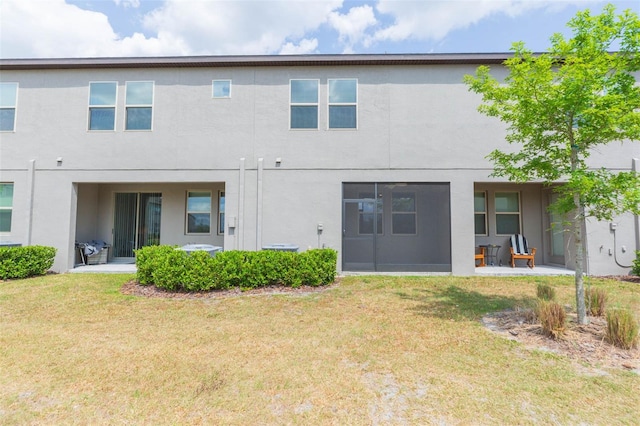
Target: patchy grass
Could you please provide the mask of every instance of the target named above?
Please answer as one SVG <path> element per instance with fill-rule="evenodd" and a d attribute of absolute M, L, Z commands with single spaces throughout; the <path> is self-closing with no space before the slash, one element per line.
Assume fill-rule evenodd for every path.
<path fill-rule="evenodd" d="M 532 306 L 538 284 L 554 285 L 559 304 L 573 304 L 573 283 L 571 277 L 349 277 L 328 291 L 304 295 L 239 296 L 222 299 L 155 299 L 121 295 L 119 288 L 132 276 L 68 274 L 0 283 L 0 424 L 102 424 L 106 423 L 179 424 L 465 424 L 631 424 L 637 422 L 637 408 L 640 404 L 640 376 L 620 370 L 603 370 L 600 375 L 587 374 L 566 358 L 550 352 L 531 350 L 486 330 L 478 321 L 485 313 L 518 306 Z M 607 288 L 611 305 L 624 305 L 640 313 L 640 285 L 594 278 L 589 285 Z"/>

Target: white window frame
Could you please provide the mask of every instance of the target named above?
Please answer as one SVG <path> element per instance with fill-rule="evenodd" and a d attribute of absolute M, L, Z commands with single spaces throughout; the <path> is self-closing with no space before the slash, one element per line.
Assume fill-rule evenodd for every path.
<path fill-rule="evenodd" d="M 153 130 L 154 118 L 154 109 L 153 105 L 155 100 L 155 81 L 125 81 L 125 90 L 124 127 L 125 131 L 138 132 L 147 132 Z M 129 84 L 134 84 L 137 83 L 152 83 L 151 96 L 151 104 L 128 104 L 129 100 L 127 98 L 127 89 Z M 129 108 L 151 108 L 151 121 L 149 129 L 131 129 L 127 128 L 128 121 L 127 117 Z"/>
<path fill-rule="evenodd" d="M 199 189 L 186 190 L 185 207 L 185 235 L 212 235 L 212 191 L 209 190 Z M 193 213 L 201 214 L 205 213 L 209 215 L 209 232 L 189 232 L 189 214 Z M 209 193 L 209 211 L 193 210 L 189 210 L 189 195 L 192 193 Z"/>
<path fill-rule="evenodd" d="M 226 195 L 224 190 L 218 190 L 218 211 L 217 234 L 220 235 L 224 235 L 225 233 L 224 229 L 225 225 L 225 219 L 226 199 Z M 225 208 L 222 207 L 221 199 L 224 199 L 224 204 Z"/>
<path fill-rule="evenodd" d="M 357 78 L 331 78 L 327 80 L 327 129 L 334 131 L 351 131 L 358 130 L 359 122 L 358 105 L 359 95 L 358 97 L 359 82 Z M 331 88 L 331 82 L 334 81 L 355 81 L 356 87 L 355 102 L 330 102 Z M 355 106 L 355 127 L 330 127 L 330 111 L 332 106 Z"/>
<path fill-rule="evenodd" d="M 15 186 L 14 182 L 0 182 L 0 185 L 4 186 L 5 185 L 10 185 L 11 187 L 12 196 L 11 201 L 11 205 L 9 206 L 0 206 L 0 210 L 3 211 L 9 211 L 12 216 L 13 211 L 14 195 Z M 11 232 L 13 221 L 13 215 L 9 223 L 9 230 L 7 231 L 0 231 L 0 235 L 9 235 Z"/>
<path fill-rule="evenodd" d="M 414 191 L 408 190 L 410 191 L 400 191 L 391 193 L 391 234 L 395 236 L 413 236 L 418 235 L 417 223 L 418 211 L 418 206 L 417 193 Z M 414 221 L 414 225 L 415 233 L 398 233 L 394 232 L 393 219 L 395 215 L 413 215 Z M 413 195 L 414 206 L 414 210 L 412 212 L 400 211 L 395 211 L 393 203 L 393 195 L 396 194 L 406 194 L 404 193 Z"/>
<path fill-rule="evenodd" d="M 116 131 L 117 111 L 118 85 L 117 81 L 89 81 L 88 104 L 87 130 L 91 132 L 105 132 Z M 115 85 L 115 90 L 114 105 L 91 105 L 91 85 L 100 83 L 110 83 Z M 102 129 L 91 129 L 91 109 L 108 109 L 111 108 L 114 110 L 114 118 L 113 129 L 109 130 L 109 129 L 104 130 Z"/>
<path fill-rule="evenodd" d="M 484 215 L 484 221 L 485 233 L 479 234 L 480 233 L 475 233 L 476 236 L 488 236 L 489 232 L 488 223 L 488 217 L 487 219 L 488 214 L 487 191 L 474 191 L 474 229 L 475 227 L 475 217 L 479 215 Z M 484 211 L 477 211 L 475 208 L 475 200 L 476 194 L 483 194 L 484 202 Z"/>
<path fill-rule="evenodd" d="M 512 235 L 516 233 L 522 233 L 522 199 L 520 191 L 496 191 L 494 194 L 494 213 L 495 231 L 497 236 L 507 236 Z M 518 212 L 498 212 L 496 205 L 496 199 L 499 194 L 516 194 L 518 198 Z M 518 228 L 517 232 L 502 234 L 498 233 L 498 215 L 518 215 Z"/>
<path fill-rule="evenodd" d="M 11 133 L 16 132 L 17 114 L 17 109 L 19 90 L 19 82 L 0 82 L 0 85 L 4 86 L 8 86 L 12 85 L 15 86 L 15 101 L 11 106 L 10 104 L 4 105 L 0 104 L 0 109 L 12 110 L 14 111 L 12 128 L 7 130 L 0 129 L 0 133 Z"/>
<path fill-rule="evenodd" d="M 320 110 L 319 106 L 320 92 L 320 79 L 300 78 L 295 79 L 290 79 L 289 82 L 289 130 L 298 131 L 315 131 L 319 130 L 320 126 L 320 118 L 319 114 Z M 294 103 L 292 100 L 292 81 L 313 81 L 317 82 L 317 90 L 316 97 L 317 101 L 314 103 Z M 292 116 L 291 112 L 294 106 L 316 106 L 316 122 L 317 124 L 315 128 L 304 128 L 292 127 Z"/>
<path fill-rule="evenodd" d="M 230 99 L 232 95 L 232 80 L 230 79 L 215 79 L 213 80 L 212 81 L 212 99 Z M 229 85 L 229 94 L 226 96 L 216 96 L 215 93 L 215 89 L 216 83 L 221 83 L 223 82 L 228 83 Z"/>

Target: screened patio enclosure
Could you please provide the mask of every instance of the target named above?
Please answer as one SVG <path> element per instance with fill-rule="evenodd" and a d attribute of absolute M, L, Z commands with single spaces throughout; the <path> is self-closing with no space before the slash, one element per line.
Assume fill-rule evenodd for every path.
<path fill-rule="evenodd" d="M 343 227 L 342 249 L 343 271 L 398 271 L 451 272 L 450 188 L 448 183 L 343 183 L 343 211 L 342 215 Z"/>

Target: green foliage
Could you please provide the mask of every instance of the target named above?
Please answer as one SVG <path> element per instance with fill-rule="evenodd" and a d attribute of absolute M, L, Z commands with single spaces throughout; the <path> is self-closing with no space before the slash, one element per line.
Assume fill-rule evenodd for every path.
<path fill-rule="evenodd" d="M 136 264 L 138 268 L 138 281 L 143 285 L 153 284 L 158 287 L 173 291 L 204 291 L 217 289 L 240 288 L 247 289 L 279 284 L 294 287 L 305 285 L 316 286 L 330 284 L 335 280 L 337 255 L 336 250 L 326 249 L 311 250 L 301 253 L 274 251 L 224 251 L 211 257 L 205 252 L 196 251 L 190 254 L 169 246 L 143 247 L 136 251 Z"/>
<path fill-rule="evenodd" d="M 26 246 L 24 247 L 10 247 L 0 248 L 0 279 L 17 279 L 40 275 L 44 275 L 52 266 L 55 258 L 56 248 L 45 246 Z"/>
<path fill-rule="evenodd" d="M 566 313 L 563 307 L 556 302 L 539 299 L 536 304 L 535 311 L 536 316 L 540 322 L 544 334 L 557 340 L 564 332 L 566 328 Z"/>
<path fill-rule="evenodd" d="M 631 272 L 633 275 L 640 276 L 640 251 L 636 251 L 636 258 L 634 259 L 632 268 Z"/>
<path fill-rule="evenodd" d="M 547 301 L 552 301 L 556 300 L 556 293 L 554 288 L 548 285 L 544 284 L 537 284 L 537 290 L 536 288 L 537 298 L 539 299 Z"/>
<path fill-rule="evenodd" d="M 483 102 L 478 111 L 488 116 L 498 118 L 508 125 L 507 142 L 521 145 L 521 150 L 508 152 L 494 151 L 488 156 L 494 163 L 494 176 L 502 176 L 516 182 L 539 180 L 548 183 L 566 180 L 567 184 L 559 188 L 561 200 L 556 207 L 562 206 L 565 213 L 576 208 L 573 195 L 579 193 L 582 206 L 588 207 L 588 214 L 599 219 L 610 219 L 612 215 L 627 211 L 637 213 L 640 209 L 640 176 L 635 172 L 612 172 L 604 169 L 592 171 L 586 161 L 595 147 L 617 141 L 640 140 L 640 87 L 636 84 L 634 73 L 640 69 L 640 18 L 634 13 L 627 11 L 616 17 L 614 6 L 607 6 L 601 15 L 592 16 L 588 10 L 580 12 L 567 24 L 573 32 L 573 38 L 566 40 L 562 34 L 554 34 L 551 38 L 551 46 L 547 53 L 538 55 L 525 48 L 523 43 L 513 43 L 512 50 L 514 55 L 504 63 L 509 73 L 501 83 L 492 76 L 488 66 L 479 67 L 474 76 L 464 76 L 471 91 L 482 95 Z"/>
<path fill-rule="evenodd" d="M 624 349 L 630 349 L 636 347 L 638 344 L 639 338 L 638 331 L 639 327 L 638 322 L 632 312 L 626 309 L 615 309 L 608 312 L 606 316 L 607 322 L 607 330 L 606 335 L 608 340 L 614 345 Z"/>
<path fill-rule="evenodd" d="M 574 36 L 566 40 L 563 34 L 557 33 L 550 38 L 550 47 L 546 53 L 536 55 L 521 42 L 512 44 L 513 56 L 503 63 L 508 73 L 502 82 L 493 77 L 488 66 L 480 66 L 474 75 L 468 75 L 463 79 L 471 91 L 482 95 L 482 103 L 478 109 L 482 114 L 499 119 L 508 126 L 507 143 L 519 145 L 519 149 L 495 150 L 487 156 L 495 164 L 492 176 L 504 177 L 514 182 L 540 181 L 548 185 L 566 182 L 554 188 L 560 197 L 549 208 L 559 214 L 571 213 L 576 222 L 572 230 L 575 249 L 575 280 L 578 323 L 586 324 L 586 310 L 584 298 L 582 241 L 581 230 L 586 217 L 594 217 L 599 220 L 610 220 L 613 216 L 626 212 L 640 214 L 640 172 L 594 169 L 587 160 L 600 146 L 616 142 L 640 140 L 640 86 L 636 84 L 636 74 L 640 69 L 640 17 L 629 10 L 616 16 L 614 6 L 608 4 L 600 15 L 591 15 L 589 10 L 581 11 L 567 24 Z"/>
<path fill-rule="evenodd" d="M 589 312 L 591 316 L 604 316 L 605 311 L 608 300 L 608 294 L 605 289 L 601 288 L 588 287 L 585 293 L 585 296 L 587 301 L 587 305 L 589 308 Z"/>

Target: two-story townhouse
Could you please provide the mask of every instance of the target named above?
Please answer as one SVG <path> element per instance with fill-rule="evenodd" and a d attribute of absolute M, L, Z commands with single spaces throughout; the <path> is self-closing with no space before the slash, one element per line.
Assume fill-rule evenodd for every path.
<path fill-rule="evenodd" d="M 489 176 L 493 167 L 484 156 L 495 149 L 515 149 L 505 142 L 505 125 L 478 113 L 479 97 L 469 92 L 462 79 L 480 64 L 489 64 L 499 76 L 506 54 L 409 55 L 222 56 L 218 57 L 43 59 L 0 60 L 0 242 L 52 245 L 58 249 L 54 270 L 69 271 L 78 261 L 75 242 L 101 239 L 111 244 L 110 259 L 131 259 L 136 248 L 150 244 L 205 243 L 232 249 L 255 250 L 274 243 L 288 243 L 301 248 L 330 247 L 338 250 L 340 271 L 422 271 L 460 274 L 474 274 L 474 247 L 485 244 L 501 245 L 496 261 L 508 264 L 508 237 L 517 232 L 527 236 L 530 246 L 537 247 L 536 263 L 572 267 L 571 241 L 546 209 L 554 193 L 539 183 L 515 184 Z M 640 244 L 639 217 L 625 215 L 608 224 L 589 220 L 585 235 L 589 274 L 626 274 Z M 627 142 L 606 147 L 592 156 L 592 166 L 623 170 L 640 169 L 640 144 Z"/>

